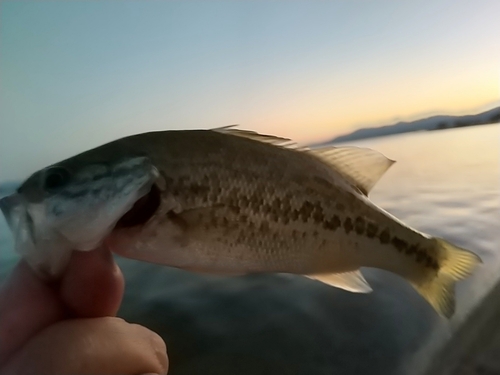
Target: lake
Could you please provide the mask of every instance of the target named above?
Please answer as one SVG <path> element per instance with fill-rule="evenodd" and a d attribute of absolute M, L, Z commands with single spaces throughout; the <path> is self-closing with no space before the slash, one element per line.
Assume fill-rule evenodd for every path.
<path fill-rule="evenodd" d="M 402 134 L 353 142 L 353 145 L 372 148 L 397 161 L 369 195 L 374 202 L 415 228 L 474 251 L 482 257 L 484 263 L 478 272 L 457 286 L 457 311 L 450 323 L 438 317 L 410 286 L 396 276 L 379 270 L 368 269 L 362 270 L 375 292 L 368 295 L 351 294 L 298 276 L 284 275 L 254 275 L 236 278 L 208 277 L 125 259 L 118 259 L 126 277 L 127 289 L 120 315 L 129 320 L 145 325 L 161 334 L 167 343 L 171 364 L 171 374 L 331 374 L 420 374 L 433 354 L 453 333 L 471 310 L 497 281 L 500 262 L 498 247 L 500 243 L 500 124 L 488 125 L 439 131 Z M 4 278 L 17 259 L 12 250 L 12 238 L 2 217 L 0 221 L 0 278 Z"/>

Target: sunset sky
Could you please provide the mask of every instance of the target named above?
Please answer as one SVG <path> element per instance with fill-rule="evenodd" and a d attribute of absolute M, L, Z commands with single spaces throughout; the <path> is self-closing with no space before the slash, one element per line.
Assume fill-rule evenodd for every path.
<path fill-rule="evenodd" d="M 471 113 L 490 108 L 499 103 L 500 69 L 500 1 L 427 0 L 423 1 L 367 1 L 257 1 L 247 2 L 225 1 L 174 2 L 146 1 L 2 1 L 0 5 L 0 181 L 19 179 L 44 166 L 121 136 L 152 130 L 206 128 L 236 124 L 248 129 L 289 137 L 304 143 L 322 140 L 365 126 L 390 123 L 438 113 L 451 114 Z"/>

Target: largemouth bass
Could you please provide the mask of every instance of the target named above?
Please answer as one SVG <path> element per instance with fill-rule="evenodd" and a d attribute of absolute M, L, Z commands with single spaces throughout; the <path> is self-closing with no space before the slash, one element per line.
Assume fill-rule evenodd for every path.
<path fill-rule="evenodd" d="M 73 250 L 90 251 L 103 242 L 113 251 L 126 257 L 199 272 L 229 275 L 270 272 L 299 274 L 354 292 L 370 292 L 371 288 L 359 271 L 360 267 L 376 267 L 404 277 L 442 316 L 450 317 L 455 309 L 454 283 L 468 276 L 481 260 L 476 254 L 410 228 L 370 201 L 366 195 L 393 162 L 373 150 L 349 147 L 298 148 L 289 140 L 228 127 L 210 130 L 153 132 L 126 137 L 85 152 L 39 171 L 30 176 L 13 195 L 0 200 L 0 206 L 15 237 L 16 249 L 38 273 L 54 278 L 62 273 Z"/>

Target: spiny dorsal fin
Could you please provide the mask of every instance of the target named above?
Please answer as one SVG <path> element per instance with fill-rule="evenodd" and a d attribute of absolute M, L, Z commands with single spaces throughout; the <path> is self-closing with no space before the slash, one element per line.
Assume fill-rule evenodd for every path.
<path fill-rule="evenodd" d="M 237 125 L 231 125 L 213 129 L 210 130 L 217 132 L 255 140 L 260 142 L 267 143 L 277 146 L 287 148 L 295 149 L 299 149 L 298 145 L 293 141 L 291 139 L 269 135 L 260 134 L 256 132 L 252 131 L 237 129 Z"/>
<path fill-rule="evenodd" d="M 326 163 L 330 165 L 336 170 L 353 185 L 357 187 L 363 194 L 367 195 L 380 178 L 395 161 L 388 158 L 378 152 L 367 148 L 347 147 L 331 147 L 333 146 L 314 149 L 308 151 Z"/>
<path fill-rule="evenodd" d="M 246 138 L 280 147 L 288 148 L 311 153 L 323 161 L 330 165 L 352 184 L 358 188 L 363 194 L 368 195 L 369 192 L 385 172 L 395 161 L 388 159 L 383 155 L 371 149 L 352 147 L 324 147 L 312 150 L 305 147 L 300 147 L 290 139 L 286 138 L 269 135 L 265 135 L 252 131 L 237 129 L 237 124 L 213 129 L 212 131 Z"/>
<path fill-rule="evenodd" d="M 304 275 L 309 278 L 317 280 L 329 285 L 352 292 L 357 293 L 368 293 L 372 291 L 372 289 L 359 270 L 354 271 L 341 273 L 324 274 L 320 274 Z"/>

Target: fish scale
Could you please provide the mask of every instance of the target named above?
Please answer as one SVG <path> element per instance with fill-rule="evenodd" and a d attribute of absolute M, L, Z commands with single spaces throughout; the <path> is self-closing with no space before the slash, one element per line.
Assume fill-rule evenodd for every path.
<path fill-rule="evenodd" d="M 188 169 L 192 172 L 191 176 L 184 175 L 179 178 L 179 184 L 174 186 L 174 191 L 184 191 L 187 198 L 192 200 L 183 205 L 187 209 L 191 209 L 189 202 L 197 208 L 201 205 L 226 203 L 231 207 L 254 209 L 245 214 L 255 218 L 257 228 L 263 220 L 271 220 L 286 225 L 290 220 L 307 223 L 312 216 L 317 225 L 305 228 L 303 233 L 317 233 L 321 230 L 321 237 L 331 237 L 331 232 L 341 227 L 347 236 L 363 235 L 364 231 L 364 219 L 360 217 L 351 217 L 343 216 L 340 211 L 345 211 L 346 205 L 351 206 L 355 200 L 352 194 L 344 193 L 346 204 L 338 203 L 334 206 L 337 210 L 331 210 L 332 205 L 335 201 L 335 197 L 343 194 L 336 186 L 319 176 L 315 176 L 311 179 L 299 178 L 297 182 L 298 189 L 292 193 L 288 192 L 286 186 L 280 185 L 275 176 L 268 184 L 262 185 L 262 170 L 250 174 L 242 168 L 244 173 L 233 165 L 231 169 L 225 169 L 225 176 L 217 177 L 218 170 L 201 161 L 198 166 L 202 169 L 201 178 L 197 173 L 193 173 L 193 165 L 188 164 Z M 274 246 L 280 242 L 270 241 L 263 250 L 261 242 L 255 243 L 249 242 L 250 251 L 274 251 Z M 274 271 L 284 272 L 280 267 L 286 270 L 289 265 L 272 262 L 272 268 L 264 268 L 259 265 L 260 271 Z M 302 257 L 300 264 L 303 268 L 294 271 L 304 273 L 319 271 L 314 269 L 308 269 L 312 264 Z M 380 232 L 379 238 L 381 243 L 389 242 L 390 237 L 388 228 Z M 209 202 L 208 198 L 210 192 L 214 191 L 213 187 L 217 187 L 219 191 L 226 192 Z M 223 248 L 227 241 L 217 245 L 218 256 L 222 257 Z M 288 251 L 287 255 L 290 259 L 290 249 L 297 247 L 297 240 L 287 246 Z M 277 232 L 288 238 L 289 233 L 281 228 L 276 228 Z M 318 248 L 318 243 L 300 243 L 306 247 Z M 325 219 L 323 212 L 323 207 L 330 208 L 329 216 Z M 291 211 L 282 210 L 281 201 L 286 202 Z M 315 183 L 315 189 L 307 185 L 299 185 L 305 181 Z M 336 238 L 330 238 L 331 247 L 338 246 Z M 241 216 L 232 219 L 236 225 L 241 225 Z M 318 194 L 320 185 L 326 191 L 322 197 Z M 291 197 L 309 196 L 311 199 L 291 199 Z M 228 181 L 228 186 L 220 187 L 220 181 Z M 252 236 L 263 236 L 264 234 L 257 231 Z M 241 243 L 242 237 L 238 236 L 233 240 Z M 215 229 L 205 223 L 206 230 Z M 260 218 L 262 212 L 267 215 L 264 219 Z M 376 235 L 372 225 L 372 238 Z M 244 254 L 248 254 L 248 249 L 243 249 Z M 401 242 L 396 236 L 396 243 Z M 422 256 L 415 258 L 419 261 Z M 181 195 L 178 200 L 183 201 Z M 326 239 L 320 243 L 326 243 Z M 183 165 L 179 163 L 177 167 Z M 285 179 L 282 175 L 278 176 Z M 311 251 L 308 255 L 312 256 Z"/>
<path fill-rule="evenodd" d="M 191 176 L 183 175 L 178 178 L 172 190 L 185 193 L 177 198 L 186 209 L 203 205 L 211 205 L 224 204 L 233 209 L 237 208 L 248 219 L 242 220 L 241 215 L 234 215 L 230 212 L 221 212 L 221 220 L 205 220 L 200 223 L 209 233 L 221 227 L 225 236 L 214 239 L 204 238 L 204 242 L 210 245 L 210 249 L 216 249 L 218 259 L 224 258 L 225 251 L 232 256 L 237 252 L 227 243 L 246 244 L 240 251 L 243 258 L 248 258 L 249 252 L 255 252 L 257 257 L 269 254 L 275 254 L 272 260 L 277 259 L 264 265 L 259 264 L 257 269 L 251 271 L 270 272 L 286 272 L 290 270 L 290 259 L 298 259 L 293 270 L 297 273 L 310 273 L 323 270 L 314 263 L 321 263 L 322 259 L 315 251 L 303 252 L 304 247 L 325 251 L 328 245 L 335 246 L 336 238 L 331 234 L 339 229 L 344 218 L 340 213 L 334 197 L 341 194 L 333 185 L 320 178 L 312 180 L 330 190 L 322 196 L 318 190 L 313 190 L 307 185 L 295 185 L 295 191 L 291 191 L 286 185 L 274 179 L 265 184 L 252 173 L 248 179 L 248 173 L 238 173 L 217 178 L 217 170 L 207 167 L 208 171 L 198 173 L 194 172 Z M 214 186 L 226 193 L 213 200 L 207 200 Z M 292 258 L 293 248 L 299 254 L 296 258 Z M 278 242 L 273 234 L 285 239 Z M 220 181 L 226 181 L 226 186 L 220 187 Z M 269 230 L 263 231 L 263 224 L 267 224 Z M 299 236 L 292 234 L 299 231 L 305 236 Z M 230 227 L 240 227 L 240 230 L 230 230 Z M 323 207 L 329 211 L 325 218 Z M 188 197 L 189 201 L 183 203 L 183 197 Z M 345 211 L 345 205 L 340 205 L 341 210 Z M 346 235 L 350 230 L 346 224 Z M 210 243 L 211 239 L 216 244 Z M 247 236 L 241 236 L 246 232 Z"/>
<path fill-rule="evenodd" d="M 288 244 L 284 241 L 276 241 L 276 233 L 280 239 L 291 237 L 285 228 L 281 228 L 277 224 L 289 224 L 291 211 L 281 209 L 286 207 L 293 208 L 294 212 L 302 214 L 302 219 L 299 223 L 307 222 L 311 216 L 313 211 L 305 203 L 311 203 L 300 198 L 290 199 L 294 196 L 286 191 L 283 185 L 281 190 L 270 184 L 263 184 L 255 178 L 244 178 L 248 175 L 238 174 L 239 178 L 237 181 L 233 176 L 216 177 L 216 172 L 209 170 L 199 177 L 196 172 L 190 177 L 183 175 L 177 178 L 177 183 L 173 181 L 173 191 L 185 193 L 178 196 L 178 199 L 187 210 L 192 206 L 226 204 L 234 212 L 221 213 L 221 220 L 217 221 L 206 220 L 199 223 L 208 231 L 221 227 L 225 232 L 225 236 L 234 235 L 232 239 L 223 241 L 220 245 L 225 245 L 229 242 L 238 244 L 247 243 L 248 248 L 259 253 L 268 254 L 273 253 L 280 254 L 279 250 L 288 247 L 288 254 L 283 257 L 285 261 L 291 259 L 290 249 L 295 246 L 299 251 L 305 246 L 309 247 L 301 237 L 299 242 L 291 236 L 293 242 Z M 215 199 L 207 200 L 215 186 L 225 193 Z M 212 181 L 218 183 L 210 183 L 211 188 L 201 189 L 195 181 L 206 184 L 210 181 L 208 176 L 212 176 Z M 273 270 L 277 270 L 280 265 L 283 271 L 287 269 L 288 264 L 272 263 Z M 303 261 L 299 263 L 302 267 L 302 271 L 306 270 L 307 265 Z M 221 258 L 223 249 L 218 245 L 218 256 Z M 220 181 L 227 181 L 226 186 L 220 187 Z M 226 247 L 227 252 L 233 253 L 232 247 Z M 184 196 L 190 197 L 189 201 L 183 202 Z M 240 227 L 239 230 L 230 230 L 230 227 Z M 304 228 L 303 233 L 308 234 L 308 228 Z M 235 208 L 239 215 L 234 215 Z M 297 196 L 304 192 L 298 192 Z M 301 218 L 295 216 L 295 220 Z M 246 232 L 248 236 L 243 236 Z"/>

